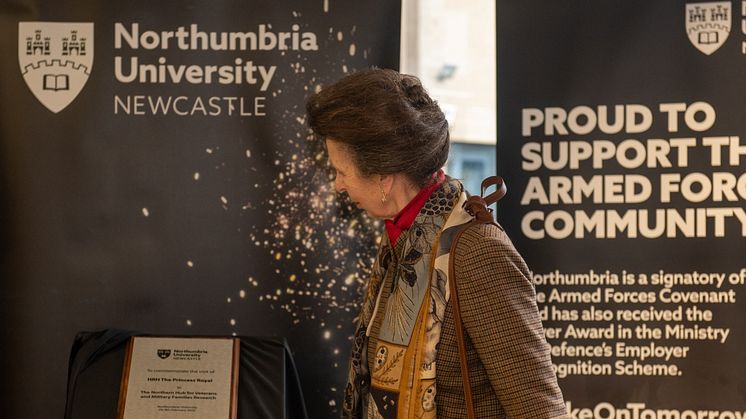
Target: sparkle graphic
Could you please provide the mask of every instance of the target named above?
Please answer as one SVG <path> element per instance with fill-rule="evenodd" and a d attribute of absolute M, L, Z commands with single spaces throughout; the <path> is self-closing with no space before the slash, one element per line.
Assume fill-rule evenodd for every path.
<path fill-rule="evenodd" d="M 250 304 L 254 301 L 286 314 L 297 327 L 320 327 L 320 347 L 334 346 L 330 351 L 334 360 L 327 368 L 346 370 L 348 350 L 341 350 L 335 346 L 342 344 L 338 339 L 348 340 L 353 328 L 353 319 L 358 313 L 369 270 L 375 254 L 376 234 L 381 227 L 380 222 L 370 219 L 352 205 L 344 195 L 338 195 L 333 188 L 333 180 L 322 142 L 310 137 L 304 116 L 286 112 L 282 119 L 294 123 L 298 134 L 285 140 L 291 151 L 282 153 L 271 163 L 279 169 L 269 185 L 260 185 L 272 191 L 270 198 L 262 202 L 255 202 L 253 207 L 242 206 L 242 211 L 254 213 L 264 210 L 271 221 L 268 227 L 247 226 L 245 239 L 260 252 L 265 254 L 262 264 L 272 263 L 276 275 L 272 277 L 260 277 L 258 272 L 247 272 L 247 281 L 252 286 L 247 290 L 239 283 L 236 292 L 242 303 Z M 340 394 L 329 388 L 326 396 L 330 410 L 336 413 Z M 315 83 L 308 88 L 316 90 Z"/>
<path fill-rule="evenodd" d="M 356 27 L 346 27 L 329 27 L 317 32 L 326 44 L 320 49 L 333 52 L 321 66 L 305 54 L 283 51 L 278 54 L 276 81 L 266 93 L 268 118 L 263 121 L 268 127 L 237 138 L 218 138 L 194 147 L 203 164 L 186 168 L 183 177 L 194 189 L 195 197 L 231 221 L 234 232 L 238 232 L 245 246 L 247 262 L 234 278 L 213 278 L 214 263 L 205 253 L 190 252 L 185 271 L 209 276 L 209 280 L 228 282 L 231 288 L 221 295 L 216 310 L 227 335 L 250 335 L 257 319 L 244 314 L 269 311 L 287 320 L 293 329 L 279 332 L 292 337 L 294 332 L 318 341 L 308 343 L 310 348 L 323 348 L 327 365 L 312 367 L 343 372 L 347 368 L 348 344 L 375 253 L 375 248 L 382 225 L 354 207 L 345 195 L 336 193 L 323 141 L 315 138 L 309 129 L 303 99 L 355 69 L 367 67 L 368 49 L 357 42 Z M 341 395 L 335 385 L 326 389 L 322 400 L 335 412 Z M 195 313 L 185 312 L 182 318 L 188 328 L 204 322 Z M 291 17 L 301 22 L 301 12 L 293 11 Z M 142 207 L 143 216 L 149 217 L 151 211 Z M 324 0 L 324 12 L 328 12 L 329 2 Z M 292 103 L 288 105 L 273 107 L 273 103 Z"/>

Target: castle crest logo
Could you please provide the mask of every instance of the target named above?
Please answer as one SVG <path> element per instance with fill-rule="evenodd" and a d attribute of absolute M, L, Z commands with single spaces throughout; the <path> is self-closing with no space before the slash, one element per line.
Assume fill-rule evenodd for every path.
<path fill-rule="evenodd" d="M 710 55 L 722 46 L 728 37 L 731 29 L 731 2 L 727 1 L 723 2 L 712 2 L 690 3 L 686 4 L 685 18 L 687 35 L 691 43 L 699 50 L 706 55 Z"/>
<path fill-rule="evenodd" d="M 27 85 L 39 101 L 53 113 L 58 113 L 70 104 L 82 90 L 88 79 L 93 65 L 94 41 L 94 23 L 44 22 L 19 22 L 18 52 L 20 68 Z"/>

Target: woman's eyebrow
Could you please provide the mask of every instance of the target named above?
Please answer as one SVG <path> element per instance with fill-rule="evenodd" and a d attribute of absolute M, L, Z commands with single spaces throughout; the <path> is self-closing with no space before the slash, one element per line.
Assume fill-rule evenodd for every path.
<path fill-rule="evenodd" d="M 338 173 L 342 172 L 334 163 L 334 162 L 330 157 L 328 160 L 331 167 L 334 171 Z"/>

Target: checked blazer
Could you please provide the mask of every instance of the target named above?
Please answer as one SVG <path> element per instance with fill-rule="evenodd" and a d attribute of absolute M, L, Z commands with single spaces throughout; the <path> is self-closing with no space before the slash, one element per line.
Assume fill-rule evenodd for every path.
<path fill-rule="evenodd" d="M 567 414 L 562 394 L 552 369 L 549 348 L 544 336 L 528 267 L 502 228 L 492 224 L 479 224 L 466 229 L 457 245 L 454 266 L 465 335 L 467 354 L 475 412 L 477 418 L 566 418 Z M 437 369 L 437 414 L 439 418 L 466 418 L 466 414 L 452 306 L 450 300 L 446 307 L 444 322 L 436 357 Z"/>

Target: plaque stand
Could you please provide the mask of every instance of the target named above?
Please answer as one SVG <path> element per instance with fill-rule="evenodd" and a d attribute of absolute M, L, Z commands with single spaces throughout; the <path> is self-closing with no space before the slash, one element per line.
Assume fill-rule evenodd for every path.
<path fill-rule="evenodd" d="M 270 419 L 308 419 L 298 373 L 290 348 L 283 337 L 267 337 L 239 336 L 240 346 L 237 400 L 237 419 L 254 419 L 258 417 Z M 103 329 L 97 331 L 77 333 L 71 346 L 68 373 L 67 393 L 64 419 L 91 419 L 116 418 L 128 343 L 131 336 L 151 336 L 140 332 L 117 329 Z"/>
<path fill-rule="evenodd" d="M 206 338 L 194 337 L 133 337 L 128 339 L 122 373 L 116 419 L 154 418 L 176 413 L 181 417 L 199 419 L 237 419 L 237 398 L 240 339 L 213 337 Z"/>

